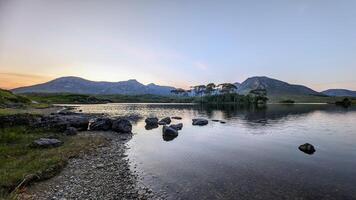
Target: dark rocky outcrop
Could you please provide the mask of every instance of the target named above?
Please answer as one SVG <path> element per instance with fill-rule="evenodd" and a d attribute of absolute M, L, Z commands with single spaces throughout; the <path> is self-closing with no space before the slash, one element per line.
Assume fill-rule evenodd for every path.
<path fill-rule="evenodd" d="M 223 121 L 220 121 L 221 124 L 225 124 L 227 122 Z"/>
<path fill-rule="evenodd" d="M 219 122 L 220 120 L 213 119 L 212 121 L 215 122 Z"/>
<path fill-rule="evenodd" d="M 72 127 L 68 127 L 64 133 L 65 135 L 74 136 L 72 135 L 77 135 L 78 132 L 76 128 Z"/>
<path fill-rule="evenodd" d="M 164 141 L 170 141 L 177 137 L 178 135 L 178 131 L 172 128 L 167 126 L 163 126 L 162 131 L 163 134 L 162 135 Z"/>
<path fill-rule="evenodd" d="M 192 120 L 192 125 L 194 125 L 203 126 L 208 124 L 208 120 L 201 118 L 197 118 Z"/>
<path fill-rule="evenodd" d="M 182 129 L 183 127 L 183 123 L 179 123 L 177 124 L 173 124 L 168 127 L 175 129 L 176 131 L 177 129 L 177 131 Z"/>
<path fill-rule="evenodd" d="M 49 115 L 51 116 L 46 116 L 41 118 L 41 121 L 35 124 L 36 127 L 52 129 L 55 129 L 60 131 L 64 131 L 69 127 L 73 127 L 77 129 L 79 131 L 84 131 L 88 129 L 89 121 L 89 116 L 83 115 Z"/>
<path fill-rule="evenodd" d="M 117 119 L 112 121 L 112 130 L 116 131 L 114 132 L 123 133 L 131 133 L 132 129 L 132 125 L 129 120 L 125 119 Z"/>
<path fill-rule="evenodd" d="M 40 139 L 33 141 L 33 144 L 32 142 L 31 147 L 36 148 L 48 148 L 61 146 L 63 143 L 63 142 L 57 139 L 51 138 L 40 138 Z"/>
<path fill-rule="evenodd" d="M 89 130 L 98 131 L 107 131 L 111 129 L 112 125 L 112 120 L 109 118 L 99 118 L 95 119 L 91 124 L 90 122 L 89 129 Z"/>
<path fill-rule="evenodd" d="M 305 153 L 310 155 L 312 154 L 316 151 L 313 145 L 309 144 L 310 143 L 306 143 L 302 145 L 301 145 L 298 147 L 300 151 L 301 151 Z"/>
<path fill-rule="evenodd" d="M 171 118 L 170 117 L 166 117 L 162 119 L 158 122 L 164 122 L 166 124 L 170 124 L 171 122 Z"/>
<path fill-rule="evenodd" d="M 158 125 L 158 118 L 156 117 L 150 117 L 145 119 L 145 123 L 148 125 Z"/>

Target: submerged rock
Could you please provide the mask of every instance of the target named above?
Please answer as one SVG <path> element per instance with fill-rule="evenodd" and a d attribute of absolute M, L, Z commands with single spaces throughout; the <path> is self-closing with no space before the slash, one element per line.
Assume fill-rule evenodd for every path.
<path fill-rule="evenodd" d="M 163 122 L 167 124 L 170 124 L 171 122 L 171 118 L 170 117 L 166 117 L 162 119 L 158 122 Z"/>
<path fill-rule="evenodd" d="M 72 136 L 73 135 L 77 135 L 78 132 L 76 128 L 72 127 L 68 127 L 64 133 L 66 135 L 71 135 Z"/>
<path fill-rule="evenodd" d="M 113 130 L 119 133 L 131 133 L 132 129 L 132 124 L 126 119 L 117 119 L 112 121 L 112 130 Z"/>
<path fill-rule="evenodd" d="M 220 121 L 221 124 L 225 124 L 227 122 L 223 121 Z"/>
<path fill-rule="evenodd" d="M 181 120 L 183 118 L 178 116 L 174 116 L 170 118 L 173 118 L 171 119 Z"/>
<path fill-rule="evenodd" d="M 211 121 L 215 122 L 219 122 L 221 120 L 214 119 Z"/>
<path fill-rule="evenodd" d="M 100 118 L 96 119 L 90 124 L 89 129 L 95 131 L 106 131 L 110 130 L 112 126 L 112 122 L 110 118 Z"/>
<path fill-rule="evenodd" d="M 51 138 L 40 138 L 40 139 L 33 141 L 32 145 L 31 146 L 35 148 L 44 148 L 57 147 L 62 145 L 63 143 L 63 142 L 57 139 Z"/>
<path fill-rule="evenodd" d="M 193 125 L 203 126 L 208 124 L 208 120 L 201 118 L 197 118 L 192 120 L 193 121 L 192 124 Z"/>
<path fill-rule="evenodd" d="M 306 143 L 304 144 L 299 146 L 299 150 L 307 154 L 311 154 L 310 155 L 314 153 L 316 151 L 313 145 L 309 144 L 310 143 Z"/>
<path fill-rule="evenodd" d="M 158 118 L 156 117 L 150 117 L 145 119 L 145 123 L 148 125 L 158 125 Z"/>
<path fill-rule="evenodd" d="M 183 124 L 181 123 L 177 123 L 179 124 L 173 124 L 169 126 L 169 127 L 174 129 L 178 131 L 179 130 L 181 130 L 183 128 Z"/>

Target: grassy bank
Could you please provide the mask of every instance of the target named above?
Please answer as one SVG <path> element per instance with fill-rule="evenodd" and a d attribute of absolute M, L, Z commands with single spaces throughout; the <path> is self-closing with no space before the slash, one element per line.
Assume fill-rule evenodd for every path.
<path fill-rule="evenodd" d="M 65 165 L 69 158 L 77 156 L 82 153 L 88 151 L 101 144 L 105 143 L 105 139 L 98 136 L 87 136 L 83 135 L 69 136 L 65 136 L 55 132 L 40 130 L 34 130 L 21 126 L 0 129 L 0 199 L 11 198 L 9 192 L 12 191 L 21 184 L 27 184 L 28 182 L 47 179 L 58 173 Z M 41 137 L 47 137 L 49 136 L 56 137 L 64 142 L 63 146 L 47 149 L 35 149 L 28 146 L 32 141 Z"/>

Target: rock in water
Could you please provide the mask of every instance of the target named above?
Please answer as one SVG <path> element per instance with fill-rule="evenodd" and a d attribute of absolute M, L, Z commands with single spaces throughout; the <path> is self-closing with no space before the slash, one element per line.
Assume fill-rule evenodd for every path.
<path fill-rule="evenodd" d="M 72 127 L 68 127 L 64 133 L 66 135 L 71 135 L 72 136 L 73 135 L 77 135 L 78 132 L 76 128 Z"/>
<path fill-rule="evenodd" d="M 215 122 L 219 122 L 221 120 L 214 119 L 211 121 Z"/>
<path fill-rule="evenodd" d="M 181 120 L 182 118 L 183 117 L 175 116 L 170 118 L 173 118 L 171 119 Z"/>
<path fill-rule="evenodd" d="M 32 147 L 39 148 L 44 148 L 57 147 L 62 145 L 63 143 L 63 142 L 57 139 L 44 138 L 40 138 L 40 139 L 33 141 L 32 146 Z"/>
<path fill-rule="evenodd" d="M 163 132 L 163 134 L 171 136 L 178 136 L 178 131 L 172 128 L 167 126 L 163 126 L 163 130 L 162 128 Z"/>
<path fill-rule="evenodd" d="M 149 117 L 151 118 L 146 118 L 145 121 L 146 124 L 149 125 L 158 125 L 158 118 L 156 117 Z"/>
<path fill-rule="evenodd" d="M 167 117 L 162 119 L 161 118 L 160 122 L 165 122 L 163 123 L 170 124 L 171 122 L 171 118 L 169 117 Z"/>
<path fill-rule="evenodd" d="M 89 125 L 89 129 L 91 130 L 98 131 L 106 131 L 110 130 L 112 126 L 112 122 L 111 119 L 107 118 L 97 118 L 99 119 L 95 119 L 94 122 L 93 122 Z"/>
<path fill-rule="evenodd" d="M 174 129 L 178 131 L 179 130 L 181 130 L 183 128 L 183 124 L 181 123 L 177 123 L 179 124 L 173 124 L 169 126 L 169 127 Z"/>
<path fill-rule="evenodd" d="M 178 131 L 172 128 L 165 125 L 164 125 L 162 129 L 163 134 L 162 134 L 164 142 L 165 141 L 170 141 L 177 137 L 178 135 Z"/>
<path fill-rule="evenodd" d="M 154 125 L 152 125 L 146 124 L 145 127 L 146 130 L 151 130 L 157 128 L 158 128 L 158 124 Z"/>
<path fill-rule="evenodd" d="M 225 124 L 227 122 L 223 121 L 220 121 L 221 124 Z"/>
<path fill-rule="evenodd" d="M 208 120 L 200 118 L 197 118 L 192 120 L 193 121 L 192 124 L 193 125 L 203 126 L 208 124 Z"/>
<path fill-rule="evenodd" d="M 162 121 L 160 121 L 159 120 L 158 125 L 167 125 L 167 123 Z"/>
<path fill-rule="evenodd" d="M 310 143 L 306 143 L 304 144 L 299 146 L 299 150 L 307 154 L 311 154 L 310 155 L 314 153 L 316 151 L 313 145 L 309 144 Z"/>
<path fill-rule="evenodd" d="M 132 129 L 132 124 L 126 119 L 117 119 L 112 122 L 112 130 L 113 130 L 119 133 L 131 133 Z"/>

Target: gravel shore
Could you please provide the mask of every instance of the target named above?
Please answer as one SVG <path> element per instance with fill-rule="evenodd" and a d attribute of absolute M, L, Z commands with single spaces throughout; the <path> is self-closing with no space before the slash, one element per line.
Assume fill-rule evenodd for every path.
<path fill-rule="evenodd" d="M 84 134 L 100 134 L 110 141 L 108 145 L 100 147 L 94 152 L 70 160 L 68 164 L 60 174 L 53 178 L 42 182 L 36 183 L 29 187 L 25 192 L 20 195 L 20 199 L 162 199 L 148 188 L 139 182 L 139 177 L 131 170 L 129 161 L 125 153 L 126 147 L 126 143 L 132 136 L 128 134 L 120 135 L 113 132 L 84 132 Z"/>

